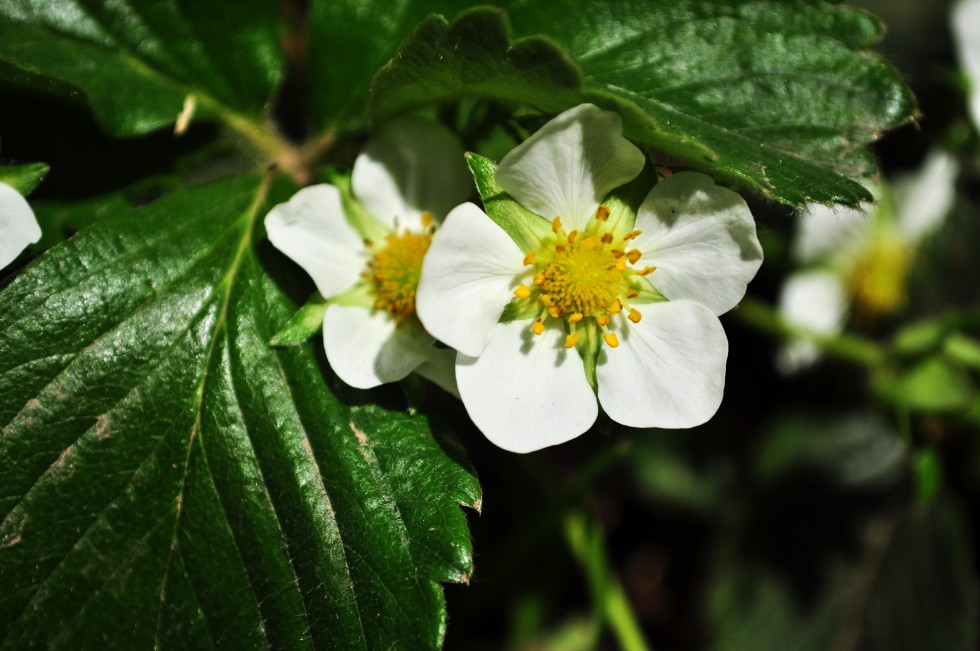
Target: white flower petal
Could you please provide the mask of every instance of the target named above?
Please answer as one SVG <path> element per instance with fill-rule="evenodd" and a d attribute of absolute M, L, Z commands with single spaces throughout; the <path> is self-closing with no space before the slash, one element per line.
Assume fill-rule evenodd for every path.
<path fill-rule="evenodd" d="M 841 332 L 847 317 L 848 303 L 846 290 L 841 280 L 836 274 L 821 269 L 794 274 L 787 278 L 781 289 L 778 304 L 778 309 L 783 319 L 794 327 L 823 335 L 831 335 Z M 795 373 L 813 364 L 819 357 L 819 350 L 811 340 L 790 341 L 778 351 L 776 361 L 777 369 L 786 374 Z"/>
<path fill-rule="evenodd" d="M 873 222 L 869 211 L 875 207 L 866 203 L 857 208 L 852 208 L 837 206 L 833 207 L 820 204 L 809 204 L 800 215 L 797 232 L 793 246 L 794 257 L 803 264 L 829 258 L 850 259 L 865 246 L 871 236 Z M 869 187 L 874 193 L 878 193 L 877 186 Z"/>
<path fill-rule="evenodd" d="M 322 184 L 300 189 L 288 202 L 274 206 L 264 220 L 270 242 L 305 270 L 311 277 L 322 295 L 329 298 L 342 292 L 358 282 L 365 265 L 365 251 L 363 242 L 346 220 L 338 190 L 333 185 Z"/>
<path fill-rule="evenodd" d="M 755 222 L 745 201 L 735 192 L 715 185 L 710 177 L 696 172 L 682 172 L 671 176 L 656 185 L 639 208 L 635 225 L 642 233 L 633 243 L 644 254 L 637 266 L 653 265 L 657 270 L 648 278 L 659 291 L 672 300 L 692 300 L 707 306 L 717 314 L 722 314 L 736 305 L 744 296 L 748 282 L 754 277 L 762 263 L 763 253 L 756 234 Z"/>
<path fill-rule="evenodd" d="M 471 176 L 466 165 L 462 147 L 455 135 L 439 123 L 415 117 L 404 117 L 384 125 L 366 145 L 355 161 L 351 178 L 353 194 L 376 219 L 393 229 L 397 226 L 415 231 L 422 227 L 421 213 L 428 210 L 438 221 L 470 194 L 473 185 Z"/>
<path fill-rule="evenodd" d="M 976 129 L 980 131 L 980 0 L 963 0 L 954 7 L 951 15 L 952 29 L 958 48 L 958 53 L 961 64 L 969 76 L 971 88 L 969 106 L 971 115 Z"/>
<path fill-rule="evenodd" d="M 596 370 L 600 403 L 607 414 L 616 422 L 633 427 L 688 428 L 702 424 L 712 417 L 717 410 L 723 397 L 728 349 L 727 338 L 718 318 L 706 306 L 690 301 L 672 301 L 645 305 L 642 320 L 637 324 L 626 324 L 621 316 L 617 317 L 620 344 L 618 348 L 603 347 Z"/>
<path fill-rule="evenodd" d="M 41 229 L 30 206 L 22 195 L 9 185 L 0 182 L 0 270 L 9 264 L 30 244 L 39 241 L 41 234 Z"/>
<path fill-rule="evenodd" d="M 583 362 L 576 351 L 563 349 L 564 333 L 558 328 L 547 328 L 541 336 L 532 335 L 530 321 L 515 321 L 500 324 L 482 355 L 475 358 L 460 353 L 457 358 L 456 377 L 463 402 L 472 420 L 490 441 L 502 448 L 513 452 L 526 453 L 565 442 L 582 434 L 594 423 L 598 413 L 596 398 L 585 377 Z"/>
<path fill-rule="evenodd" d="M 489 341 L 504 308 L 514 297 L 515 279 L 523 270 L 523 254 L 505 232 L 474 204 L 466 203 L 453 210 L 437 232 L 424 259 L 416 300 L 416 311 L 423 324 L 432 335 L 450 346 L 470 356 L 479 356 Z"/>
<path fill-rule="evenodd" d="M 433 346 L 426 359 L 414 370 L 417 374 L 435 383 L 449 393 L 459 398 L 459 392 L 455 377 L 455 363 L 457 355 L 455 350 L 448 348 L 437 348 Z"/>
<path fill-rule="evenodd" d="M 937 229 L 944 221 L 951 209 L 955 198 L 955 185 L 958 168 L 957 160 L 941 150 L 933 150 L 927 157 L 922 166 L 917 172 L 896 178 L 892 185 L 894 202 L 896 207 L 898 228 L 905 241 L 910 243 L 918 241 Z"/>
<path fill-rule="evenodd" d="M 332 305 L 325 311 L 323 332 L 326 355 L 331 367 L 341 380 L 354 388 L 366 389 L 404 378 L 426 359 L 422 349 L 428 342 L 417 341 L 409 331 L 396 327 L 395 320 L 384 311 L 372 311 L 361 307 Z"/>
<path fill-rule="evenodd" d="M 495 174 L 496 182 L 526 208 L 550 220 L 559 215 L 567 230 L 583 228 L 594 215 L 602 198 L 610 191 L 634 179 L 643 168 L 645 159 L 641 151 L 622 136 L 622 123 L 618 114 L 601 110 L 592 104 L 583 104 L 562 113 L 505 156 L 498 166 Z"/>

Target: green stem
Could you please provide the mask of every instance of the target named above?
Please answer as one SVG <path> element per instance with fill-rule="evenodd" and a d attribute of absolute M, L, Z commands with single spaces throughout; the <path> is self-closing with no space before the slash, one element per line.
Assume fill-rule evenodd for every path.
<path fill-rule="evenodd" d="M 746 297 L 731 314 L 746 324 L 779 337 L 789 339 L 803 339 L 813 342 L 825 354 L 857 364 L 870 367 L 876 366 L 886 357 L 883 349 L 876 343 L 863 337 L 847 333 L 831 335 L 821 334 L 790 324 L 771 306 L 757 299 Z"/>
<path fill-rule="evenodd" d="M 608 557 L 600 527 L 580 510 L 569 513 L 565 521 L 566 540 L 573 554 L 585 573 L 596 612 L 600 614 L 624 651 L 653 651 L 653 647 L 646 641 L 629 601 Z"/>

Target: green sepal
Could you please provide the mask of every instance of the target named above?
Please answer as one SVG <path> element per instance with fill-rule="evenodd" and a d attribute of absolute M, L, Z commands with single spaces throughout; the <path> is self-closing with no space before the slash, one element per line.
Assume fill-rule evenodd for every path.
<path fill-rule="evenodd" d="M 378 242 L 391 233 L 389 229 L 370 214 L 353 194 L 350 174 L 330 169 L 325 171 L 328 181 L 340 191 L 342 203 L 347 221 L 364 240 L 372 242 Z"/>
<path fill-rule="evenodd" d="M 521 251 L 527 252 L 538 249 L 542 240 L 552 237 L 551 225 L 548 220 L 527 210 L 500 187 L 495 180 L 496 163 L 475 153 L 467 153 L 466 158 L 488 216 L 509 235 Z"/>
<path fill-rule="evenodd" d="M 12 187 L 22 195 L 26 196 L 37 187 L 49 170 L 49 166 L 44 163 L 32 163 L 21 165 L 0 167 L 0 182 L 4 183 Z"/>
<path fill-rule="evenodd" d="M 319 292 L 315 292 L 310 298 L 270 340 L 270 346 L 289 346 L 303 343 L 321 330 L 323 325 L 323 317 L 329 302 Z"/>

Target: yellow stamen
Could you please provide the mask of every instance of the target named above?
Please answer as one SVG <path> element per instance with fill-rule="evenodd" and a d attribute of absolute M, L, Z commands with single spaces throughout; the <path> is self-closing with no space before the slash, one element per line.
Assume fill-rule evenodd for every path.
<path fill-rule="evenodd" d="M 601 241 L 606 244 L 610 244 L 613 240 L 614 239 L 612 233 L 606 233 L 602 236 Z"/>
<path fill-rule="evenodd" d="M 634 323 L 639 323 L 642 317 L 642 315 L 637 309 L 631 308 L 628 314 L 628 319 Z"/>
<path fill-rule="evenodd" d="M 567 317 L 568 323 L 576 323 L 582 320 L 585 316 L 581 313 L 574 313 Z"/>
<path fill-rule="evenodd" d="M 602 327 L 607 326 L 610 321 L 610 317 L 607 315 L 601 315 L 596 318 L 597 323 Z"/>
<path fill-rule="evenodd" d="M 633 288 L 627 290 L 627 298 L 631 298 L 629 299 L 636 298 L 639 294 L 639 292 L 635 289 L 631 289 Z"/>
<path fill-rule="evenodd" d="M 624 256 L 626 252 L 620 249 L 613 249 L 609 252 L 616 258 L 620 258 Z"/>
<path fill-rule="evenodd" d="M 548 310 L 549 314 L 554 318 L 561 317 L 562 311 L 559 307 L 555 306 L 551 306 Z"/>
<path fill-rule="evenodd" d="M 526 266 L 534 264 L 537 255 L 537 251 L 529 251 L 525 256 L 522 263 Z"/>
<path fill-rule="evenodd" d="M 431 232 L 407 232 L 400 235 L 389 235 L 385 237 L 385 243 L 368 264 L 367 272 L 374 283 L 377 294 L 376 309 L 383 309 L 400 321 L 414 313 L 416 292 L 424 256 L 432 240 Z"/>
<path fill-rule="evenodd" d="M 656 267 L 650 266 L 646 266 L 643 270 L 637 272 L 636 271 L 637 275 L 643 276 L 646 276 L 652 273 L 656 270 Z"/>
<path fill-rule="evenodd" d="M 602 222 L 606 222 L 609 218 L 610 214 L 610 210 L 604 205 L 600 205 L 597 210 L 595 215 L 595 219 Z"/>
<path fill-rule="evenodd" d="M 626 262 L 625 258 L 619 258 L 613 267 L 619 271 L 624 271 L 626 268 Z"/>
<path fill-rule="evenodd" d="M 642 255 L 640 251 L 636 249 L 633 249 L 626 254 L 627 258 L 631 264 L 635 264 L 641 257 Z"/>
<path fill-rule="evenodd" d="M 609 314 L 619 314 L 622 310 L 622 303 L 617 299 L 609 306 L 608 310 Z"/>
<path fill-rule="evenodd" d="M 522 283 L 518 288 L 513 291 L 514 295 L 521 299 L 525 299 L 531 296 L 531 292 L 526 285 Z"/>
<path fill-rule="evenodd" d="M 552 307 L 554 304 L 553 300 L 551 296 L 546 294 L 542 294 L 540 298 L 541 302 L 547 307 Z"/>
<path fill-rule="evenodd" d="M 541 335 L 544 330 L 544 325 L 542 319 L 538 318 L 532 325 L 532 330 L 535 335 Z"/>
<path fill-rule="evenodd" d="M 578 340 L 578 333 L 574 333 L 566 336 L 565 347 L 567 350 L 575 346 Z"/>
<path fill-rule="evenodd" d="M 423 226 L 427 228 L 434 225 L 434 218 L 432 213 L 428 211 L 423 211 L 420 216 L 421 220 Z"/>
<path fill-rule="evenodd" d="M 544 273 L 540 272 L 535 275 L 533 280 L 534 284 L 538 286 L 542 286 L 545 282 L 545 278 Z"/>
<path fill-rule="evenodd" d="M 640 230 L 634 230 L 630 232 L 624 237 L 624 241 L 629 241 L 634 239 L 639 236 L 643 232 Z"/>
<path fill-rule="evenodd" d="M 616 348 L 620 345 L 616 333 L 611 332 L 604 335 L 604 342 L 612 348 Z"/>
<path fill-rule="evenodd" d="M 552 222 L 552 230 L 555 234 L 560 230 L 562 226 L 561 222 L 560 217 L 556 216 Z"/>
<path fill-rule="evenodd" d="M 567 237 L 567 241 L 570 243 L 574 243 L 575 240 L 578 234 L 578 230 L 574 230 L 569 233 Z"/>

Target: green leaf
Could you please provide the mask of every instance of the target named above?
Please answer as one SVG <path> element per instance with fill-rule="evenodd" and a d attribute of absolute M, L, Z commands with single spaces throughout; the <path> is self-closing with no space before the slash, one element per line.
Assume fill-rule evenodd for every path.
<path fill-rule="evenodd" d="M 0 167 L 0 182 L 4 183 L 12 187 L 22 195 L 26 196 L 36 188 L 40 183 L 49 170 L 48 164 L 40 163 L 33 163 L 24 165 Z"/>
<path fill-rule="evenodd" d="M 966 409 L 976 397 L 976 386 L 964 368 L 954 360 L 939 356 L 933 356 L 918 362 L 908 370 L 898 371 L 884 371 L 875 379 L 876 389 L 887 399 L 914 411 L 933 412 L 950 412 Z"/>
<path fill-rule="evenodd" d="M 199 114 L 217 114 L 240 129 L 253 128 L 261 122 L 283 72 L 283 58 L 278 41 L 284 25 L 276 2 L 260 1 L 210 0 L 202 3 L 195 0 L 59 0 L 55 2 L 8 1 L 0 4 L 0 58 L 16 68 L 0 67 L 0 73 L 15 82 L 29 83 L 39 75 L 54 80 L 49 87 L 69 95 L 85 94 L 99 120 L 113 133 L 123 135 L 143 133 L 175 122 L 189 94 L 195 96 Z"/>
<path fill-rule="evenodd" d="M 358 118 L 366 107 L 370 81 L 379 68 L 396 53 L 399 45 L 423 17 L 431 13 L 453 14 L 476 3 L 464 0 L 312 0 L 308 22 L 309 59 L 314 123 L 324 129 L 334 128 L 340 122 Z"/>
<path fill-rule="evenodd" d="M 915 101 L 897 71 L 868 50 L 880 38 L 881 24 L 864 12 L 818 0 L 658 0 L 623 2 L 601 0 L 591 4 L 585 16 L 576 0 L 559 0 L 547 3 L 511 2 L 510 17 L 518 39 L 511 41 L 506 23 L 485 12 L 467 14 L 448 24 L 431 21 L 422 26 L 375 81 L 374 113 L 385 117 L 424 102 L 435 103 L 467 95 L 524 104 L 551 114 L 585 101 L 621 112 L 628 136 L 668 157 L 705 171 L 729 184 L 748 188 L 781 202 L 796 205 L 811 201 L 854 205 L 872 197 L 856 179 L 874 169 L 863 148 L 884 130 L 912 119 Z M 577 67 L 560 66 L 564 51 Z M 543 34 L 563 46 L 561 51 L 539 36 Z M 558 78 L 547 83 L 539 80 L 546 74 Z M 538 92 L 525 90 L 538 83 Z"/>
<path fill-rule="evenodd" d="M 581 75 L 571 60 L 549 39 L 537 36 L 512 41 L 505 13 L 501 9 L 478 8 L 463 13 L 450 23 L 443 16 L 433 15 L 423 20 L 398 51 L 398 56 L 380 70 L 372 83 L 372 113 L 377 120 L 384 120 L 431 103 L 475 95 L 517 105 L 527 105 L 547 111 L 577 104 L 581 95 Z"/>
<path fill-rule="evenodd" d="M 267 206 L 284 198 L 255 176 L 198 187 L 96 224 L 34 261 L 0 295 L 0 425 L 0 648 L 433 648 L 440 644 L 446 623 L 440 581 L 467 581 L 473 560 L 465 518 L 456 504 L 474 505 L 481 496 L 476 479 L 431 432 L 426 417 L 372 407 L 348 407 L 331 394 L 311 345 L 274 349 L 267 343 L 296 310 L 266 271 L 284 260 L 254 240 Z"/>

